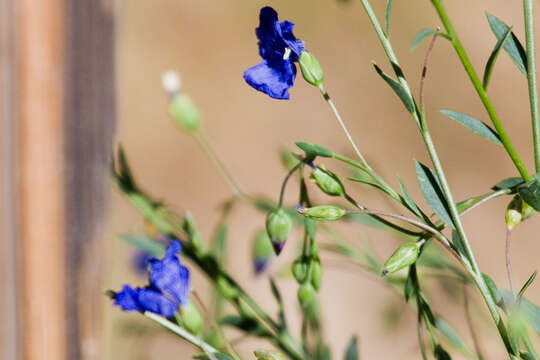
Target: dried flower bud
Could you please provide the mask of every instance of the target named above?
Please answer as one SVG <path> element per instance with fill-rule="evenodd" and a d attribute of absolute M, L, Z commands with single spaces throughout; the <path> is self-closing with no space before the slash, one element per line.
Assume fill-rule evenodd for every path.
<path fill-rule="evenodd" d="M 314 169 L 310 176 L 310 177 L 322 191 L 328 195 L 333 196 L 343 196 L 345 193 L 344 187 L 342 183 L 338 177 L 332 172 L 321 167 L 316 166 Z"/>
<path fill-rule="evenodd" d="M 180 312 L 180 316 L 184 326 L 190 332 L 197 337 L 199 335 L 203 325 L 203 320 L 199 312 L 195 306 L 190 302 L 186 305 L 181 307 Z"/>
<path fill-rule="evenodd" d="M 419 255 L 420 249 L 422 242 L 410 242 L 403 245 L 397 249 L 387 261 L 384 266 L 384 269 L 382 273 L 383 276 L 389 273 L 392 273 L 404 268 L 415 263 Z"/>
<path fill-rule="evenodd" d="M 309 208 L 299 208 L 298 211 L 301 214 L 309 218 L 319 221 L 333 221 L 341 218 L 346 214 L 346 210 L 337 206 L 329 205 L 322 205 Z"/>
<path fill-rule="evenodd" d="M 321 87 L 323 83 L 324 77 L 324 73 L 321 66 L 315 57 L 310 53 L 304 50 L 301 54 L 299 61 L 300 68 L 305 81 L 314 86 Z"/>
<path fill-rule="evenodd" d="M 275 256 L 275 252 L 272 243 L 265 230 L 261 230 L 256 233 L 253 241 L 252 254 L 252 260 L 254 268 L 256 275 L 264 271 L 273 257 Z"/>
<path fill-rule="evenodd" d="M 282 208 L 277 209 L 269 213 L 266 219 L 266 229 L 267 233 L 270 238 L 273 245 L 275 253 L 279 255 L 292 228 L 292 221 Z"/>

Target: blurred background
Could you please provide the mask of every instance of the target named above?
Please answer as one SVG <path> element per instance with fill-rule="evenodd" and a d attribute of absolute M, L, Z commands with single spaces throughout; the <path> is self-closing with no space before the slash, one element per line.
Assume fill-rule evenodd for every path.
<path fill-rule="evenodd" d="M 161 74 L 171 68 L 182 74 L 183 90 L 191 95 L 203 114 L 203 129 L 222 159 L 246 192 L 276 199 L 286 171 L 279 158 L 280 149 L 294 150 L 294 141 L 313 142 L 354 158 L 353 151 L 318 91 L 298 78 L 289 101 L 273 100 L 249 87 L 241 77 L 244 70 L 260 61 L 254 32 L 260 7 L 272 5 L 283 19 L 296 22 L 295 33 L 318 59 L 325 70 L 325 85 L 365 156 L 390 184 L 397 186 L 397 174 L 406 183 L 413 198 L 424 204 L 416 179 L 413 159 L 429 163 L 420 135 L 399 100 L 373 70 L 372 60 L 389 73 L 390 68 L 359 1 L 329 0 L 263 1 L 103 0 L 90 2 L 71 0 L 0 0 L 1 111 L 2 231 L 0 258 L 0 353 L 7 359 L 189 359 L 196 350 L 137 316 L 112 308 L 103 291 L 146 282 L 132 267 L 133 248 L 119 240 L 120 233 L 143 233 L 146 229 L 141 216 L 109 182 L 108 166 L 114 144 L 123 144 L 138 183 L 151 194 L 166 201 L 177 212 L 191 211 L 205 239 L 210 238 L 220 218 L 221 207 L 233 194 L 194 139 L 178 130 L 167 115 L 168 99 L 161 86 Z M 321 297 L 324 332 L 336 358 L 341 358 L 352 333 L 358 336 L 362 359 L 419 359 L 414 311 L 381 280 L 332 256 L 323 258 L 324 274 Z M 486 113 L 449 43 L 439 38 L 432 55 L 426 87 L 428 122 L 456 200 L 485 193 L 499 180 L 518 175 L 503 149 L 485 141 L 438 113 L 441 108 L 463 112 L 489 123 Z M 521 4 L 502 0 L 453 0 L 445 5 L 477 71 L 481 72 L 496 41 L 485 18 L 485 10 L 504 19 L 523 41 Z M 517 149 L 531 171 L 533 162 L 526 80 L 505 53 L 501 53 L 488 91 Z M 227 258 L 229 271 L 271 314 L 275 310 L 266 275 L 256 278 L 251 270 L 251 238 L 264 224 L 264 215 L 240 204 L 232 213 Z M 392 42 L 407 78 L 417 94 L 426 43 L 413 51 L 408 50 L 419 29 L 440 26 L 429 1 L 394 0 L 390 31 Z M 481 268 L 493 277 L 500 287 L 507 287 L 504 263 L 504 211 L 509 198 L 497 199 L 463 217 Z M 513 236 L 512 253 L 515 281 L 521 285 L 538 266 L 540 220 L 536 217 L 517 228 Z M 300 234 L 295 233 L 269 271 L 278 280 L 293 329 L 300 330 L 295 280 L 282 274 L 298 250 Z M 453 298 L 442 282 L 426 280 L 435 311 L 445 316 L 472 345 L 460 298 Z M 350 240 L 369 241 L 383 260 L 390 255 L 400 241 L 389 233 L 357 224 L 343 228 Z M 501 358 L 503 349 L 479 297 L 474 293 L 473 319 L 481 334 L 481 345 L 488 359 Z M 391 204 L 372 189 L 355 183 L 346 183 L 348 190 L 370 208 L 394 210 Z M 208 280 L 195 271 L 192 285 L 205 301 L 210 301 Z M 248 359 L 261 342 L 240 340 L 236 349 Z M 285 195 L 287 204 L 295 204 L 298 189 L 292 184 Z M 534 285 L 527 291 L 530 301 L 540 302 L 540 287 Z M 373 0 L 374 7 L 381 21 L 387 1 Z M 348 170 L 328 160 L 324 165 L 346 177 Z M 321 204 L 329 198 L 314 196 Z"/>

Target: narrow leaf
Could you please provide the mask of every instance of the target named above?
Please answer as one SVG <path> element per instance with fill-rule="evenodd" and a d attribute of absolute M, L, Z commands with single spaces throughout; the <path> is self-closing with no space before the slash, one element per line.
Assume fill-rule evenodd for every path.
<path fill-rule="evenodd" d="M 518 192 L 526 203 L 533 207 L 536 211 L 540 211 L 540 181 L 536 179 L 526 183 L 522 185 L 518 188 Z"/>
<path fill-rule="evenodd" d="M 440 333 L 454 346 L 458 349 L 463 351 L 469 354 L 470 351 L 463 340 L 451 325 L 443 318 L 437 317 L 435 320 L 435 326 Z"/>
<path fill-rule="evenodd" d="M 233 360 L 233 358 L 226 354 L 219 352 L 215 353 L 212 353 L 212 354 L 216 359 L 221 360 Z M 210 356 L 207 354 L 198 354 L 193 356 L 193 359 L 200 360 L 211 360 Z"/>
<path fill-rule="evenodd" d="M 526 298 L 522 297 L 519 302 L 520 310 L 522 313 L 524 318 L 531 326 L 537 333 L 540 333 L 540 308 L 528 300 Z M 502 290 L 500 293 L 506 304 L 512 304 L 514 301 L 514 296 L 511 291 L 506 290 Z"/>
<path fill-rule="evenodd" d="M 356 336 L 353 336 L 349 343 L 349 344 L 346 351 L 345 360 L 357 360 L 359 359 L 358 350 L 358 341 Z"/>
<path fill-rule="evenodd" d="M 440 110 L 441 113 L 451 119 L 454 120 L 463 125 L 475 133 L 497 144 L 502 145 L 500 138 L 497 132 L 486 124 L 481 121 L 474 118 L 468 115 L 461 113 L 449 110 Z"/>
<path fill-rule="evenodd" d="M 489 57 L 484 71 L 483 84 L 483 89 L 487 89 L 494 65 L 499 55 L 502 48 L 506 41 L 512 33 L 512 29 L 510 26 L 506 31 L 503 37 L 498 40 L 492 52 Z"/>
<path fill-rule="evenodd" d="M 501 293 L 498 289 L 494 281 L 487 274 L 483 273 L 482 272 L 482 276 L 485 282 L 492 297 L 494 302 L 497 304 L 501 303 L 502 297 Z M 513 294 L 512 297 L 513 299 Z"/>
<path fill-rule="evenodd" d="M 536 269 L 533 273 L 525 283 L 519 292 L 519 297 L 522 297 L 524 293 L 534 280 L 537 274 L 537 270 Z"/>
<path fill-rule="evenodd" d="M 491 189 L 497 190 L 501 190 L 513 188 L 523 183 L 524 181 L 522 178 L 518 177 L 513 177 L 502 180 L 495 185 Z"/>
<path fill-rule="evenodd" d="M 392 0 L 388 0 L 387 3 L 385 14 L 385 29 L 386 37 L 389 38 L 390 34 L 389 30 L 390 28 L 390 21 L 392 5 Z"/>
<path fill-rule="evenodd" d="M 441 189 L 438 181 L 432 171 L 427 167 L 415 160 L 416 171 L 421 191 L 429 205 L 444 223 L 453 228 L 455 228 L 449 213 L 448 205 Z"/>
<path fill-rule="evenodd" d="M 318 156 L 323 157 L 332 157 L 334 153 L 328 149 L 319 145 L 305 142 L 296 142 L 295 144 L 301 149 L 304 151 L 307 157 L 314 157 Z"/>
<path fill-rule="evenodd" d="M 527 63 L 526 54 L 525 50 L 513 32 L 512 32 L 510 37 L 504 42 L 503 48 L 508 54 L 519 69 L 523 74 L 527 75 Z M 509 28 L 503 21 L 493 15 L 486 13 L 487 19 L 491 28 L 497 39 L 502 39 L 505 35 Z"/>
<path fill-rule="evenodd" d="M 434 35 L 438 33 L 436 30 L 425 28 L 427 29 L 421 29 L 415 36 L 411 44 L 410 49 L 411 51 L 415 49 L 420 43 L 428 37 Z"/>
<path fill-rule="evenodd" d="M 144 235 L 123 234 L 119 236 L 122 240 L 131 245 L 142 251 L 146 252 L 155 257 L 162 257 L 165 252 L 165 246 L 162 244 Z"/>
<path fill-rule="evenodd" d="M 375 64 L 372 64 L 377 72 L 390 86 L 402 101 L 409 113 L 413 113 L 415 109 L 415 105 L 413 100 L 402 85 L 397 81 L 385 73 Z"/>
<path fill-rule="evenodd" d="M 402 194 L 402 198 L 404 205 L 408 208 L 416 215 L 420 218 L 423 218 L 423 215 L 414 201 L 410 196 L 405 185 L 399 177 L 398 176 L 398 180 Z"/>
<path fill-rule="evenodd" d="M 379 184 L 374 182 L 369 179 L 363 178 L 352 177 L 346 179 L 348 180 L 369 185 L 382 191 L 388 194 L 389 192 L 385 187 Z"/>
<path fill-rule="evenodd" d="M 459 235 L 456 230 L 452 230 L 452 241 L 455 247 L 459 254 L 467 258 L 465 248 Z"/>

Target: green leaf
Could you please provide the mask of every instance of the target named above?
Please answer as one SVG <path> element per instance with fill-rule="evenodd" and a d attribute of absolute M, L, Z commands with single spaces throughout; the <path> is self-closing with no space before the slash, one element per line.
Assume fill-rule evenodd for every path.
<path fill-rule="evenodd" d="M 259 349 L 254 352 L 254 354 L 257 360 L 285 360 L 285 358 L 282 354 L 278 352 L 273 350 L 269 350 Z"/>
<path fill-rule="evenodd" d="M 358 341 L 356 336 L 353 336 L 348 345 L 345 356 L 345 360 L 357 360 L 359 359 L 358 350 Z"/>
<path fill-rule="evenodd" d="M 519 292 L 518 297 L 522 297 L 524 293 L 534 280 L 537 274 L 537 270 L 536 269 L 533 273 L 525 283 Z"/>
<path fill-rule="evenodd" d="M 504 42 L 503 48 L 508 54 L 519 69 L 523 74 L 527 75 L 527 63 L 526 54 L 525 50 L 513 32 L 512 32 L 510 37 Z M 503 21 L 493 15 L 486 13 L 487 19 L 491 28 L 497 39 L 503 39 L 505 35 L 509 28 Z"/>
<path fill-rule="evenodd" d="M 489 57 L 484 71 L 483 84 L 483 89 L 487 89 L 492 72 L 495 63 L 499 55 L 502 48 L 506 41 L 512 33 L 512 29 L 510 26 L 506 31 L 503 37 L 498 40 L 492 52 Z"/>
<path fill-rule="evenodd" d="M 386 37 L 389 38 L 390 34 L 390 20 L 392 5 L 392 0 L 387 0 L 387 4 L 385 14 L 385 29 Z"/>
<path fill-rule="evenodd" d="M 165 252 L 165 246 L 162 244 L 144 235 L 123 234 L 119 236 L 122 240 L 138 249 L 148 253 L 154 257 L 159 257 L 159 258 L 163 256 Z"/>
<path fill-rule="evenodd" d="M 444 223 L 453 228 L 455 228 L 450 216 L 448 206 L 438 181 L 432 171 L 426 166 L 416 161 L 415 162 L 416 171 L 421 191 L 429 205 Z"/>
<path fill-rule="evenodd" d="M 212 242 L 212 246 L 211 251 L 218 261 L 218 263 L 222 264 L 225 258 L 227 242 L 228 228 L 228 224 L 225 222 L 221 222 L 218 226 L 213 236 Z"/>
<path fill-rule="evenodd" d="M 346 179 L 348 180 L 369 185 L 384 192 L 388 194 L 389 192 L 385 187 L 369 179 L 362 177 L 363 178 L 351 177 Z"/>
<path fill-rule="evenodd" d="M 497 190 L 501 190 L 513 188 L 525 182 L 524 181 L 521 177 L 513 177 L 502 180 L 495 185 L 491 189 Z"/>
<path fill-rule="evenodd" d="M 501 303 L 502 297 L 501 293 L 498 289 L 494 281 L 487 274 L 483 273 L 482 272 L 482 276 L 488 288 L 488 290 L 492 297 L 493 301 L 497 304 Z"/>
<path fill-rule="evenodd" d="M 219 325 L 227 325 L 238 329 L 248 333 L 254 336 L 264 337 L 269 335 L 268 331 L 264 328 L 260 326 L 257 320 L 253 318 L 245 316 L 232 315 L 228 315 L 224 317 L 219 321 Z"/>
<path fill-rule="evenodd" d="M 439 360 L 451 360 L 451 358 L 447 351 L 439 344 L 437 344 L 434 350 L 434 354 L 436 359 Z"/>
<path fill-rule="evenodd" d="M 399 177 L 398 176 L 398 180 L 402 194 L 401 198 L 403 199 L 402 203 L 416 215 L 420 218 L 424 218 L 420 210 L 414 201 L 409 194 L 405 185 Z"/>
<path fill-rule="evenodd" d="M 462 242 L 461 238 L 457 232 L 457 231 L 453 229 L 452 232 L 452 241 L 459 254 L 465 257 L 466 258 L 468 258 L 466 254 L 467 254 L 463 243 Z"/>
<path fill-rule="evenodd" d="M 438 33 L 436 30 L 430 29 L 424 28 L 426 29 L 421 29 L 415 36 L 411 44 L 410 49 L 411 51 L 415 49 L 420 43 L 428 37 L 434 35 Z"/>
<path fill-rule="evenodd" d="M 520 310 L 524 318 L 536 332 L 540 334 L 540 308 L 525 298 L 521 297 L 519 303 Z M 504 300 L 505 304 L 512 304 L 514 301 L 514 296 L 511 291 L 507 290 L 501 290 L 500 293 Z"/>
<path fill-rule="evenodd" d="M 540 211 L 540 181 L 536 179 L 533 180 L 522 185 L 518 188 L 518 192 L 526 203 L 533 207 L 536 211 Z"/>
<path fill-rule="evenodd" d="M 437 317 L 434 324 L 437 329 L 452 345 L 461 350 L 465 352 L 469 352 L 469 351 L 463 340 L 451 325 L 445 320 L 443 318 Z"/>
<path fill-rule="evenodd" d="M 299 148 L 303 150 L 308 158 L 313 158 L 317 156 L 324 157 L 331 157 L 335 154 L 334 153 L 328 149 L 319 145 L 314 144 L 305 142 L 295 142 L 295 143 Z"/>
<path fill-rule="evenodd" d="M 409 113 L 413 113 L 415 109 L 414 101 L 402 85 L 397 81 L 385 73 L 374 63 L 373 65 L 376 71 L 390 86 L 402 101 Z"/>
<path fill-rule="evenodd" d="M 215 353 L 212 353 L 212 354 L 216 359 L 221 360 L 234 360 L 233 358 L 226 354 L 219 352 Z M 211 360 L 210 356 L 207 354 L 198 354 L 193 356 L 193 359 L 200 360 Z"/>
<path fill-rule="evenodd" d="M 497 144 L 502 145 L 500 138 L 497 132 L 486 124 L 468 115 L 461 113 L 449 110 L 440 110 L 441 113 L 451 119 L 454 120 L 463 125 L 475 133 Z"/>

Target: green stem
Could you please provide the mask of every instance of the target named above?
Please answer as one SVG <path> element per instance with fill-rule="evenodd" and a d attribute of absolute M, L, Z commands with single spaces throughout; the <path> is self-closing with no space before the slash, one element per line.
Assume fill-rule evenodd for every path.
<path fill-rule="evenodd" d="M 290 178 L 298 169 L 301 165 L 301 163 L 299 163 L 293 167 L 286 176 L 282 183 L 281 189 L 280 192 L 278 207 L 281 208 L 283 203 L 284 193 L 286 186 L 287 183 Z"/>
<path fill-rule="evenodd" d="M 496 130 L 500 137 L 502 143 L 518 171 L 525 181 L 531 181 L 532 177 L 527 170 L 515 149 L 509 137 L 504 128 L 500 119 L 483 86 L 482 82 L 477 75 L 459 38 L 456 33 L 450 20 L 444 8 L 441 0 L 431 0 L 431 1 L 437 12 L 441 21 L 460 60 L 473 85 L 483 104 Z"/>
<path fill-rule="evenodd" d="M 535 46 L 534 23 L 533 0 L 523 0 L 523 4 L 525 25 L 526 44 L 527 66 L 527 74 L 530 106 L 533 134 L 535 167 L 536 172 L 540 172 L 540 125 L 538 100 L 537 79 L 535 59 Z"/>

